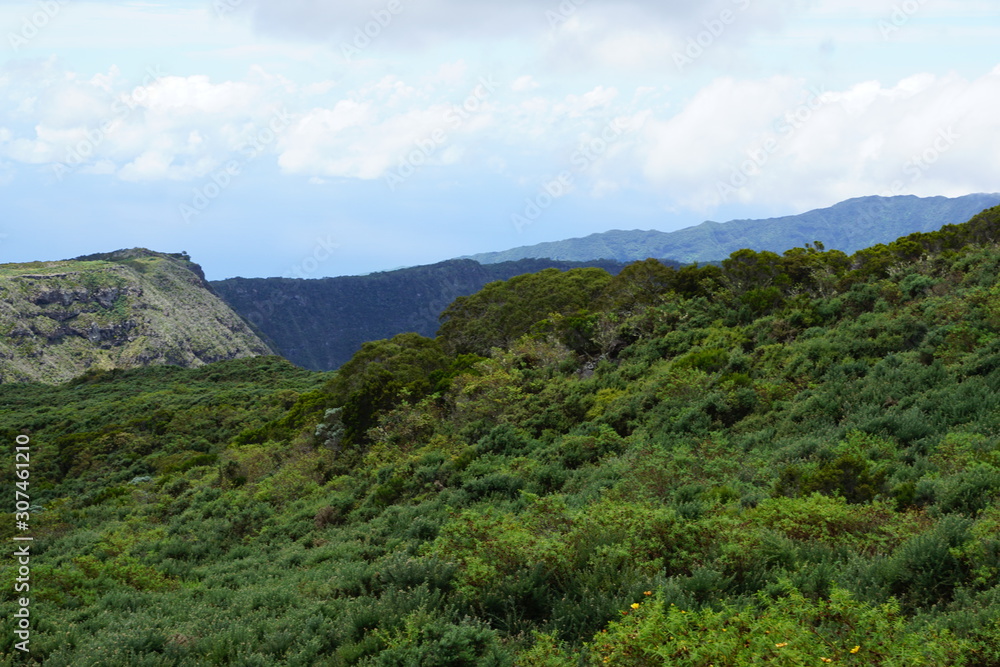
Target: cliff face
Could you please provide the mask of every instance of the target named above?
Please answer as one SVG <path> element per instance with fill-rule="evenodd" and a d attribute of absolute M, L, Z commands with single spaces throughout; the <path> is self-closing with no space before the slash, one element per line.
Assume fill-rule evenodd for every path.
<path fill-rule="evenodd" d="M 624 265 L 617 262 L 600 260 L 580 263 L 530 259 L 486 265 L 469 260 L 451 260 L 440 263 L 360 276 L 313 279 L 267 278 L 235 278 L 211 283 L 212 287 L 230 306 L 258 328 L 285 358 L 304 368 L 323 371 L 335 369 L 348 361 L 364 342 L 391 337 L 399 333 L 414 332 L 433 338 L 438 328 L 440 313 L 456 298 L 474 293 L 490 282 L 550 268 L 568 269 L 594 265 L 616 274 Z"/>
<path fill-rule="evenodd" d="M 182 255 L 169 255 L 138 249 L 61 261 L 0 265 L 0 382 L 38 381 L 57 382 L 72 378 L 92 367 L 111 369 L 166 363 L 193 368 L 213 361 L 273 353 L 267 345 L 250 330 L 246 323 L 211 291 L 198 266 Z"/>

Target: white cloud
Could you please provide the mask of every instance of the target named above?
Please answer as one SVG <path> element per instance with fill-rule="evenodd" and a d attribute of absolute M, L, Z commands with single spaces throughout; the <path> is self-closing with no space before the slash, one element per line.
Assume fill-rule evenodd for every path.
<path fill-rule="evenodd" d="M 288 132 L 283 142 L 283 150 L 278 161 L 283 170 L 290 173 L 369 179 L 379 178 L 415 151 L 421 154 L 420 163 L 443 165 L 455 163 L 461 156 L 460 148 L 453 143 L 463 135 L 475 132 L 489 122 L 489 112 L 480 112 L 465 119 L 457 113 L 454 105 L 435 104 L 395 113 L 384 113 L 385 109 L 376 109 L 374 104 L 342 101 L 332 109 L 316 109 L 308 114 Z"/>
<path fill-rule="evenodd" d="M 498 40 L 534 40 L 551 61 L 584 68 L 597 63 L 607 66 L 626 66 L 653 69 L 679 45 L 706 28 L 706 23 L 716 21 L 723 12 L 732 12 L 737 20 L 726 26 L 726 40 L 738 43 L 759 30 L 772 31 L 798 10 L 798 0 L 706 0 L 697 4 L 684 0 L 509 0 L 501 4 L 491 0 L 439 0 L 430 3 L 411 0 L 369 0 L 347 3 L 320 3 L 313 0 L 244 0 L 237 11 L 251 16 L 258 32 L 272 35 L 304 37 L 336 45 L 339 54 L 344 44 L 359 49 L 361 57 L 370 58 L 373 51 L 402 50 L 424 53 L 436 47 L 460 41 L 475 45 Z"/>
<path fill-rule="evenodd" d="M 613 100 L 618 96 L 618 92 L 616 88 L 606 88 L 603 86 L 599 86 L 580 96 L 570 95 L 567 99 L 567 104 L 571 116 L 579 116 L 598 109 L 604 109 L 608 108 Z"/>
<path fill-rule="evenodd" d="M 827 204 L 849 197 L 870 194 L 952 194 L 995 190 L 1000 174 L 1000 117 L 991 111 L 1000 103 L 1000 75 L 995 72 L 970 82 L 957 76 L 916 75 L 889 86 L 869 81 L 843 91 L 825 92 L 804 105 L 802 83 L 789 79 L 749 81 L 718 80 L 704 89 L 673 117 L 654 119 L 645 130 L 649 148 L 645 156 L 645 174 L 684 205 L 709 211 L 720 204 L 720 195 L 737 201 L 772 204 L 793 202 L 802 207 Z"/>
<path fill-rule="evenodd" d="M 448 54 L 402 74 L 377 61 L 370 69 L 331 71 L 307 81 L 254 61 L 237 77 L 165 74 L 138 87 L 111 64 L 96 73 L 73 72 L 54 59 L 8 62 L 0 72 L 0 158 L 32 166 L 65 161 L 76 152 L 81 170 L 131 181 L 170 181 L 202 178 L 240 148 L 285 104 L 294 123 L 263 154 L 282 171 L 309 179 L 378 179 L 420 150 L 425 164 L 442 167 L 462 164 L 448 174 L 454 179 L 474 168 L 513 182 L 566 168 L 578 146 L 594 138 L 612 117 L 644 118 L 646 125 L 615 144 L 581 175 L 577 196 L 602 196 L 643 187 L 680 206 L 710 212 L 719 202 L 719 189 L 756 154 L 761 162 L 728 196 L 745 203 L 805 202 L 810 205 L 898 187 L 919 194 L 990 189 L 1000 175 L 1000 122 L 989 112 L 1000 99 L 1000 67 L 976 80 L 935 72 L 914 73 L 889 84 L 858 74 L 848 84 L 817 96 L 798 75 L 742 75 L 677 81 L 672 49 L 724 9 L 739 6 L 732 0 L 714 0 L 706 4 L 634 2 L 617 5 L 591 0 L 553 29 L 544 20 L 544 5 L 518 0 L 510 16 L 532 15 L 543 24 L 527 27 L 508 22 L 481 28 L 501 34 L 544 33 L 530 62 L 509 64 L 513 73 L 488 95 L 479 96 L 477 79 L 489 60 Z M 443 2 L 410 6 L 397 17 L 433 32 L 455 30 L 471 17 L 493 16 L 493 7 L 477 1 L 462 9 Z M 789 1 L 752 3 L 713 48 L 730 49 L 756 30 L 772 29 L 793 11 Z M 572 76 L 564 79 L 538 64 L 555 52 L 607 66 L 631 65 L 662 70 L 664 74 Z M 361 8 L 331 7 L 311 16 L 316 31 L 330 35 L 347 18 L 369 15 L 377 3 Z M 957 139 L 914 177 L 912 163 L 951 128 Z M 250 1 L 258 16 L 284 16 L 286 29 L 295 29 L 303 2 L 267 9 Z M 443 17 L 446 9 L 458 11 L 443 25 L 429 28 L 431 16 Z M 602 18 L 611 20 L 605 32 L 598 29 Z"/>
<path fill-rule="evenodd" d="M 701 90 L 678 112 L 670 118 L 653 118 L 647 125 L 645 132 L 650 142 L 644 161 L 646 175 L 655 183 L 674 184 L 683 191 L 703 180 L 707 174 L 717 172 L 727 159 L 760 141 L 762 134 L 772 131 L 770 126 L 803 95 L 802 84 L 788 77 L 775 77 L 770 79 L 755 81 L 740 81 L 730 78 L 717 79 Z"/>
<path fill-rule="evenodd" d="M 147 150 L 121 169 L 120 175 L 123 180 L 130 181 L 162 180 L 170 177 L 172 162 L 172 156 L 159 151 Z"/>
<path fill-rule="evenodd" d="M 107 173 L 109 164 L 120 165 L 119 177 L 126 180 L 180 180 L 199 177 L 247 142 L 247 135 L 266 123 L 275 110 L 275 88 L 284 83 L 275 80 L 270 91 L 247 81 L 214 82 L 202 74 L 184 77 L 150 74 L 140 87 L 123 80 L 117 67 L 85 79 L 71 72 L 58 72 L 50 61 L 33 67 L 7 68 L 2 92 L 32 92 L 27 97 L 38 101 L 28 110 L 11 93 L 0 107 L 0 114 L 12 134 L 0 149 L 3 154 L 15 161 L 32 164 L 60 164 L 67 170 L 81 169 L 93 173 Z M 31 127 L 19 122 L 27 117 L 36 120 Z"/>
<path fill-rule="evenodd" d="M 395 77 L 385 77 L 350 93 L 332 107 L 318 107 L 308 112 L 284 137 L 278 164 L 288 173 L 375 180 L 419 152 L 414 159 L 421 164 L 444 166 L 459 162 L 465 153 L 463 141 L 482 139 L 484 130 L 492 127 L 497 108 L 492 99 L 496 92 L 495 83 L 466 81 L 442 91 L 442 85 L 455 79 L 453 68 L 447 68 L 417 85 L 411 85 Z"/>
<path fill-rule="evenodd" d="M 171 76 L 163 77 L 147 86 L 137 88 L 128 95 L 136 102 L 153 113 L 169 115 L 184 114 L 206 114 L 214 116 L 245 116 L 248 110 L 260 104 L 260 90 L 246 83 L 227 81 L 214 85 L 206 75 L 196 75 L 187 77 Z"/>
<path fill-rule="evenodd" d="M 541 85 L 530 75 L 524 75 L 517 78 L 511 85 L 511 90 L 515 92 L 528 92 L 536 89 Z"/>
<path fill-rule="evenodd" d="M 678 105 L 665 105 L 657 88 L 645 86 L 623 96 L 616 87 L 601 85 L 575 93 L 540 95 L 536 78 L 524 74 L 506 88 L 535 94 L 522 100 L 480 95 L 470 81 L 453 84 L 466 69 L 454 63 L 416 84 L 391 76 L 377 78 L 329 103 L 291 112 L 296 121 L 269 151 L 284 172 L 312 177 L 378 179 L 420 149 L 425 163 L 444 167 L 475 158 L 486 171 L 512 173 L 512 166 L 530 161 L 537 170 L 564 168 L 574 149 L 595 137 L 610 118 L 627 115 L 649 121 L 610 149 L 593 171 L 587 192 L 602 194 L 637 185 L 637 174 L 683 206 L 708 211 L 719 203 L 719 182 L 733 187 L 728 196 L 744 202 L 776 202 L 791 198 L 819 202 L 901 186 L 907 192 L 930 194 L 934 187 L 952 190 L 990 189 L 990 179 L 998 177 L 1000 123 L 987 111 L 1000 102 L 1000 68 L 973 82 L 954 75 L 915 74 L 889 86 L 868 80 L 837 91 L 809 91 L 800 80 L 786 75 L 757 79 L 718 78 Z M 17 130 L 16 119 L 25 113 L 7 103 L 8 120 L 0 152 L 9 159 L 30 165 L 63 162 L 82 147 L 81 166 L 92 173 L 108 173 L 115 163 L 118 178 L 133 181 L 182 180 L 202 177 L 247 142 L 247 137 L 267 123 L 266 113 L 291 85 L 300 104 L 312 91 L 253 69 L 244 81 L 213 81 L 205 76 L 164 76 L 139 89 L 126 90 L 115 69 L 86 79 L 68 74 L 45 76 L 34 97 L 50 100 L 35 127 Z M 911 162 L 936 141 L 937 132 L 950 128 L 961 137 L 914 176 Z M 7 72 L 5 88 L 23 90 L 25 83 Z M 336 90 L 333 82 L 317 92 L 326 97 Z M 745 169 L 755 154 L 762 165 Z M 746 183 L 731 179 L 742 170 Z M 464 101 L 475 105 L 457 114 Z"/>

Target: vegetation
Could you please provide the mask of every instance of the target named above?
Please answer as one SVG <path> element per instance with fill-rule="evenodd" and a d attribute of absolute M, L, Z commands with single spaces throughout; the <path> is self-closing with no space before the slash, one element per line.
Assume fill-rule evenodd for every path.
<path fill-rule="evenodd" d="M 59 387 L 0 385 L 1 426 L 9 443 L 20 432 L 32 438 L 32 500 L 45 508 L 33 514 L 32 642 L 27 664 L 64 665 L 803 665 L 1000 665 L 1000 206 L 961 224 L 846 255 L 817 243 L 783 253 L 738 251 L 718 266 L 672 268 L 647 260 L 612 276 L 590 269 L 542 273 L 494 284 L 448 308 L 438 338 L 407 334 L 367 344 L 336 375 L 305 372 L 272 357 L 219 363 L 193 370 L 162 368 L 93 373 Z M 6 562 L 0 612 L 11 618 L 13 569 Z M 7 632 L 0 639 L 1 659 L 20 662 Z M 7 515 L 0 531 L 9 540 L 15 521 Z"/>

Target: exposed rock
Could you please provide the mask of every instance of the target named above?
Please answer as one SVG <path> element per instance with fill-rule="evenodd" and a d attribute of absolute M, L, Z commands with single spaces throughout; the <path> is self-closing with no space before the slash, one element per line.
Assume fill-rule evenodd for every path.
<path fill-rule="evenodd" d="M 0 284 L 0 381 L 56 382 L 72 378 L 95 365 L 105 368 L 126 367 L 168 363 L 192 367 L 219 360 L 274 353 L 247 324 L 209 289 L 200 268 L 182 254 L 170 255 L 142 249 L 133 249 L 57 262 L 1 265 Z"/>

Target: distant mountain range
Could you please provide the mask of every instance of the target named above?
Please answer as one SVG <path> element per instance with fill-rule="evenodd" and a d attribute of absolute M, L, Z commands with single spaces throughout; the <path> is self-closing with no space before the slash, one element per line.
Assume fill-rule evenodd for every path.
<path fill-rule="evenodd" d="M 183 254 L 163 254 L 141 248 L 81 257 L 71 260 L 0 265 L 0 382 L 60 382 L 74 377 L 91 368 L 126 368 L 159 364 L 194 367 L 221 360 L 270 354 L 273 350 L 250 329 L 244 320 L 210 290 L 200 267 Z"/>
<path fill-rule="evenodd" d="M 486 264 L 542 257 L 570 261 L 585 261 L 602 258 L 626 263 L 651 257 L 667 257 L 684 263 L 717 261 L 726 258 L 734 251 L 746 248 L 779 252 L 819 240 L 828 249 L 838 249 L 848 253 L 882 243 L 888 243 L 909 233 L 934 231 L 946 224 L 963 223 L 986 208 L 1000 204 L 1000 193 L 969 195 L 957 198 L 904 196 L 888 197 L 873 196 L 851 199 L 827 208 L 813 210 L 802 214 L 761 220 L 736 220 L 724 223 L 710 221 L 674 232 L 613 230 L 584 237 L 520 247 L 504 251 L 472 255 L 467 258 Z"/>
<path fill-rule="evenodd" d="M 244 316 L 284 356 L 295 364 L 314 370 L 332 370 L 347 362 L 364 342 L 386 338 L 405 332 L 414 332 L 430 337 L 435 335 L 440 324 L 438 315 L 457 297 L 473 294 L 488 283 L 549 268 L 568 269 L 592 265 L 617 274 L 626 264 L 612 261 L 568 262 L 533 259 L 484 265 L 474 261 L 459 259 L 428 265 L 358 276 L 311 279 L 272 278 L 236 278 L 211 282 L 212 288 L 235 310 Z"/>

